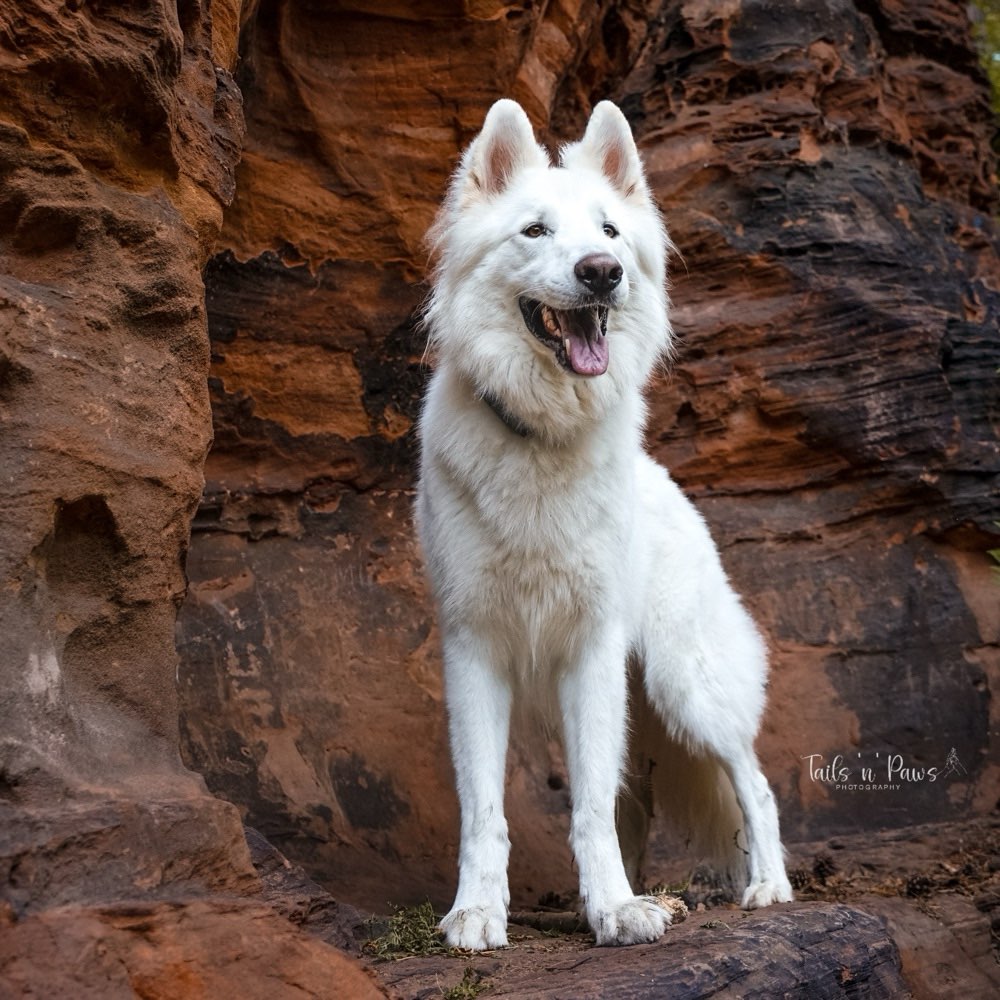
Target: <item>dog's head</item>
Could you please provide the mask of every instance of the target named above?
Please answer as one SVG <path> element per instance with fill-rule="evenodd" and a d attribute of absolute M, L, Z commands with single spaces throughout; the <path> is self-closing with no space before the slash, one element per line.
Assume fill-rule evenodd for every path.
<path fill-rule="evenodd" d="M 463 367 L 483 389 L 498 391 L 507 404 L 522 409 L 535 397 L 542 405 L 559 404 L 551 395 L 598 400 L 645 381 L 654 362 L 668 345 L 669 325 L 666 317 L 665 262 L 669 242 L 648 190 L 641 162 L 627 122 L 616 106 L 604 101 L 595 108 L 581 141 L 563 148 L 557 167 L 536 142 L 527 116 L 516 102 L 501 99 L 490 109 L 480 133 L 467 149 L 428 240 L 437 260 L 428 314 L 432 340 L 441 353 Z M 582 387 L 580 381 L 610 385 Z"/>

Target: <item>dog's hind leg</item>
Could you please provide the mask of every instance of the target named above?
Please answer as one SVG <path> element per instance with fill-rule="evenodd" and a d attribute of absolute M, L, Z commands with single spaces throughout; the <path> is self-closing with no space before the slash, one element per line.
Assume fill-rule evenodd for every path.
<path fill-rule="evenodd" d="M 590 643 L 577 664 L 560 679 L 559 696 L 572 801 L 570 840 L 579 870 L 581 897 L 585 906 L 587 918 L 599 945 L 621 945 L 652 941 L 661 936 L 671 918 L 651 897 L 635 896 L 626 875 L 615 827 L 615 805 L 625 753 L 626 712 L 625 641 L 621 635 L 609 634 Z"/>
<path fill-rule="evenodd" d="M 634 887 L 641 888 L 641 866 L 653 811 L 673 832 L 676 842 L 692 860 L 707 862 L 727 892 L 738 900 L 747 884 L 747 867 L 743 833 L 744 820 L 729 778 L 717 758 L 707 753 L 696 753 L 684 741 L 669 737 L 638 676 L 632 675 L 630 687 L 630 718 L 629 758 L 632 772 L 619 796 L 618 831 L 627 871 Z"/>
<path fill-rule="evenodd" d="M 791 900 L 792 890 L 786 874 L 779 830 L 777 809 L 773 794 L 761 770 L 752 746 L 745 744 L 724 748 L 720 761 L 730 779 L 745 820 L 749 881 L 740 901 L 744 908 L 750 909 Z"/>
<path fill-rule="evenodd" d="M 691 618 L 682 631 L 648 628 L 644 643 L 645 691 L 667 731 L 666 745 L 674 746 L 674 772 L 684 775 L 685 820 L 702 842 L 724 847 L 723 872 L 731 881 L 743 881 L 742 905 L 750 909 L 793 898 L 785 870 L 775 800 L 753 749 L 763 703 L 763 688 L 766 671 L 764 648 L 754 625 L 729 589 L 719 593 L 718 617 L 706 623 Z M 669 782 L 659 786 L 669 812 Z M 664 783 L 671 768 L 665 768 L 657 777 Z M 738 811 L 731 807 L 734 793 Z"/>
<path fill-rule="evenodd" d="M 451 746 L 461 813 L 458 890 L 452 907 L 439 926 L 450 946 L 475 950 L 505 946 L 509 895 L 507 871 L 510 844 L 503 808 L 505 766 L 511 705 L 511 690 L 508 680 L 494 669 L 483 646 L 467 635 L 450 635 L 444 639 L 445 678 Z"/>

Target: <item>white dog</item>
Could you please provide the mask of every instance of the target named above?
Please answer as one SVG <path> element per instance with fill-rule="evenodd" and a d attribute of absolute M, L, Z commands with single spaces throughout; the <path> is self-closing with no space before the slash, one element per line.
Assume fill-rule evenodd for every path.
<path fill-rule="evenodd" d="M 636 733 L 648 748 L 662 811 L 690 827 L 740 887 L 745 908 L 789 900 L 776 807 L 752 749 L 764 702 L 766 663 L 761 639 L 728 582 L 704 522 L 670 479 L 643 451 L 644 385 L 671 342 L 665 288 L 667 239 L 627 123 L 613 103 L 598 104 L 581 141 L 565 148 L 554 168 L 519 104 L 501 99 L 488 113 L 482 131 L 465 153 L 430 237 L 437 264 L 426 315 L 436 366 L 421 419 L 422 463 L 416 518 L 442 625 L 446 694 L 461 816 L 460 874 L 456 900 L 440 926 L 451 946 L 480 949 L 506 945 L 508 836 L 503 807 L 506 754 L 512 704 L 551 705 L 561 725 L 572 796 L 571 838 L 587 917 L 600 945 L 652 941 L 662 934 L 670 917 L 652 898 L 632 893 L 616 834 L 616 802 L 627 757 L 629 660 L 642 670 L 641 710 L 658 724 Z"/>

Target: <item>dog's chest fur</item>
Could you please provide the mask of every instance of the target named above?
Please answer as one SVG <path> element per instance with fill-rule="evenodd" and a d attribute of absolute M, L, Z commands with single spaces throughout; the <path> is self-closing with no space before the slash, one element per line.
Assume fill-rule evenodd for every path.
<path fill-rule="evenodd" d="M 488 425 L 496 416 L 486 411 L 479 415 L 485 434 L 468 434 L 465 446 L 434 457 L 449 499 L 443 506 L 438 495 L 439 530 L 447 531 L 457 552 L 447 575 L 456 584 L 447 602 L 459 619 L 465 619 L 503 648 L 512 668 L 550 671 L 574 656 L 600 620 L 621 612 L 626 588 L 634 506 L 634 461 L 601 432 L 571 447 L 549 448 L 539 441 L 524 441 Z"/>

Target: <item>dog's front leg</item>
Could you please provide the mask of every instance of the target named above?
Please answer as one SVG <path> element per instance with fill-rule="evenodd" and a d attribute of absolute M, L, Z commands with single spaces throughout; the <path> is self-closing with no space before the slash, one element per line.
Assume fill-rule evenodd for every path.
<path fill-rule="evenodd" d="M 571 842 L 580 875 L 580 891 L 588 920 L 599 945 L 621 945 L 652 941 L 661 936 L 669 922 L 669 915 L 648 896 L 634 896 L 625 871 L 615 827 L 615 804 L 624 760 L 627 717 L 625 638 L 615 633 L 591 644 L 575 668 L 562 677 L 559 692 L 572 799 Z"/>
<path fill-rule="evenodd" d="M 461 813 L 458 890 L 452 907 L 439 926 L 450 946 L 478 950 L 505 946 L 509 895 L 507 871 L 510 844 L 503 809 L 505 767 L 512 693 L 508 681 L 493 667 L 485 648 L 472 637 L 452 635 L 444 640 L 446 695 L 452 753 Z"/>

